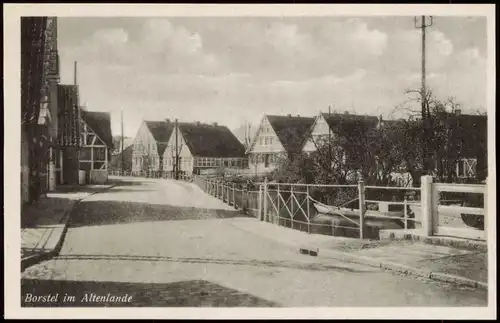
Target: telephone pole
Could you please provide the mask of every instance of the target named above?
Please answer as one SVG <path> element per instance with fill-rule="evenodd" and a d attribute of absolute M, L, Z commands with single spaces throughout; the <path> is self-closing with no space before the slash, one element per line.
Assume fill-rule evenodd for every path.
<path fill-rule="evenodd" d="M 429 160 L 428 146 L 428 142 L 427 138 L 429 129 L 429 121 L 430 114 L 428 108 L 426 85 L 426 28 L 432 26 L 433 22 L 433 17 L 429 15 L 429 21 L 426 21 L 426 16 L 422 14 L 420 24 L 417 17 L 414 18 L 415 29 L 421 29 L 422 41 L 422 52 L 421 67 L 422 71 L 421 86 L 421 111 L 423 127 L 423 145 L 422 149 L 423 175 L 427 175 L 430 169 Z"/>
<path fill-rule="evenodd" d="M 123 108 L 121 111 L 121 147 L 120 151 L 121 157 L 121 174 L 123 177 L 124 171 L 124 135 L 123 116 Z"/>
<path fill-rule="evenodd" d="M 177 181 L 178 179 L 178 171 L 179 167 L 178 163 L 179 161 L 178 142 L 178 119 L 175 119 L 175 158 L 174 173 L 174 177 Z"/>

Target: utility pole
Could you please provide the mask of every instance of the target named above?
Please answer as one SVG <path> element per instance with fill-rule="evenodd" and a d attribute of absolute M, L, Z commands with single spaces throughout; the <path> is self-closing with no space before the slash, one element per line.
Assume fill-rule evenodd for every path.
<path fill-rule="evenodd" d="M 431 15 L 428 22 L 426 22 L 426 16 L 422 14 L 420 25 L 416 16 L 414 19 L 415 28 L 421 29 L 422 33 L 422 52 L 421 67 L 422 71 L 421 88 L 421 111 L 423 127 L 423 149 L 422 153 L 423 171 L 423 175 L 427 175 L 429 172 L 429 163 L 428 142 L 427 138 L 429 129 L 429 120 L 430 114 L 428 110 L 428 106 L 426 88 L 426 28 L 432 26 L 433 22 L 433 18 Z"/>
<path fill-rule="evenodd" d="M 327 122 L 326 122 L 328 129 L 328 146 L 329 150 L 328 155 L 329 161 L 328 159 L 329 164 L 328 167 L 331 168 L 332 159 L 331 142 L 331 129 L 330 125 L 327 120 Z M 331 113 L 331 106 L 329 106 L 328 109 L 328 117 L 330 117 Z"/>
<path fill-rule="evenodd" d="M 121 147 L 120 151 L 121 157 L 121 174 L 123 177 L 124 171 L 124 135 L 123 116 L 123 108 L 121 111 Z"/>
<path fill-rule="evenodd" d="M 179 158 L 178 145 L 178 120 L 176 117 L 175 122 L 175 158 L 174 173 L 174 177 L 177 181 L 178 179 L 178 167 Z"/>

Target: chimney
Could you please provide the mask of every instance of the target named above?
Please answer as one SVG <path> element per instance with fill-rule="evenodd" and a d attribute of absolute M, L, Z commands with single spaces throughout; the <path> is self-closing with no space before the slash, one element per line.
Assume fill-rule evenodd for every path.
<path fill-rule="evenodd" d="M 199 122 L 198 120 L 196 123 L 197 126 L 200 126 L 201 124 L 200 120 Z"/>
<path fill-rule="evenodd" d="M 165 122 L 170 123 L 171 122 L 169 118 L 167 118 L 166 117 Z"/>
<path fill-rule="evenodd" d="M 383 124 L 383 119 L 381 114 L 378 118 L 378 127 L 381 127 Z"/>
<path fill-rule="evenodd" d="M 455 115 L 460 115 L 461 113 L 461 109 L 455 109 Z"/>
<path fill-rule="evenodd" d="M 215 122 L 211 124 L 215 127 L 219 126 L 218 125 L 218 124 L 219 123 Z"/>
<path fill-rule="evenodd" d="M 300 117 L 299 113 L 297 116 L 298 117 Z"/>
<path fill-rule="evenodd" d="M 345 111 L 344 114 L 347 115 L 349 114 L 349 111 Z"/>
<path fill-rule="evenodd" d="M 291 114 L 286 115 L 289 117 L 291 117 Z"/>

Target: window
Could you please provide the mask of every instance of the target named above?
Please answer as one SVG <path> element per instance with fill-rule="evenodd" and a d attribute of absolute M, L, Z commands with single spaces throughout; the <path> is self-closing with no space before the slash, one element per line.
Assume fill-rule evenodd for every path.
<path fill-rule="evenodd" d="M 79 159 L 82 160 L 91 160 L 91 149 L 93 148 L 87 147 L 82 147 L 80 150 L 80 155 Z"/>
<path fill-rule="evenodd" d="M 93 155 L 94 161 L 105 161 L 106 159 L 106 148 L 102 147 L 95 147 L 94 150 L 94 157 Z"/>
<path fill-rule="evenodd" d="M 263 138 L 261 137 L 260 136 L 259 141 L 259 142 L 262 147 L 263 143 Z"/>
<path fill-rule="evenodd" d="M 266 137 L 264 139 L 264 144 L 266 145 L 270 144 L 269 143 L 268 139 L 270 138 Z"/>
<path fill-rule="evenodd" d="M 106 165 L 105 162 L 96 162 L 98 161 L 94 162 L 94 169 L 106 169 L 105 166 Z"/>
<path fill-rule="evenodd" d="M 269 139 L 269 143 L 271 146 L 273 142 L 273 138 L 271 136 Z"/>
<path fill-rule="evenodd" d="M 269 159 L 270 155 L 269 154 L 265 154 L 264 157 L 264 165 L 266 168 L 269 167 Z"/>
<path fill-rule="evenodd" d="M 223 163 L 224 161 L 224 165 L 225 167 L 229 166 L 229 161 L 227 159 L 224 159 Z"/>

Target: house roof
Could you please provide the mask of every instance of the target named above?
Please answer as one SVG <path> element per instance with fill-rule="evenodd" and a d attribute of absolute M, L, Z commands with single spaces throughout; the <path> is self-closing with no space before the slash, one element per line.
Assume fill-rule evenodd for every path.
<path fill-rule="evenodd" d="M 110 114 L 106 112 L 89 111 L 81 109 L 81 116 L 83 120 L 109 148 L 113 148 L 113 139 L 111 129 Z"/>
<path fill-rule="evenodd" d="M 332 129 L 339 125 L 340 123 L 348 121 L 352 121 L 356 122 L 365 121 L 367 126 L 375 126 L 379 123 L 379 118 L 374 116 L 363 115 L 345 114 L 331 113 L 333 114 L 325 113 L 321 114 L 328 124 Z"/>
<path fill-rule="evenodd" d="M 267 115 L 267 119 L 274 130 L 285 150 L 289 153 L 294 153 L 299 151 L 304 138 L 310 129 L 315 119 L 311 117 L 289 116 Z"/>
<path fill-rule="evenodd" d="M 173 129 L 174 129 L 174 124 L 170 122 L 164 121 L 144 121 L 149 130 L 153 136 L 156 142 L 166 143 L 169 139 Z"/>
<path fill-rule="evenodd" d="M 158 155 L 162 156 L 169 140 L 171 135 L 174 128 L 174 123 L 167 121 L 144 121 L 144 122 L 155 140 L 157 145 Z"/>
<path fill-rule="evenodd" d="M 179 128 L 189 149 L 194 156 L 211 157 L 244 157 L 245 153 L 244 146 L 226 126 L 204 124 L 202 123 L 179 123 Z"/>

